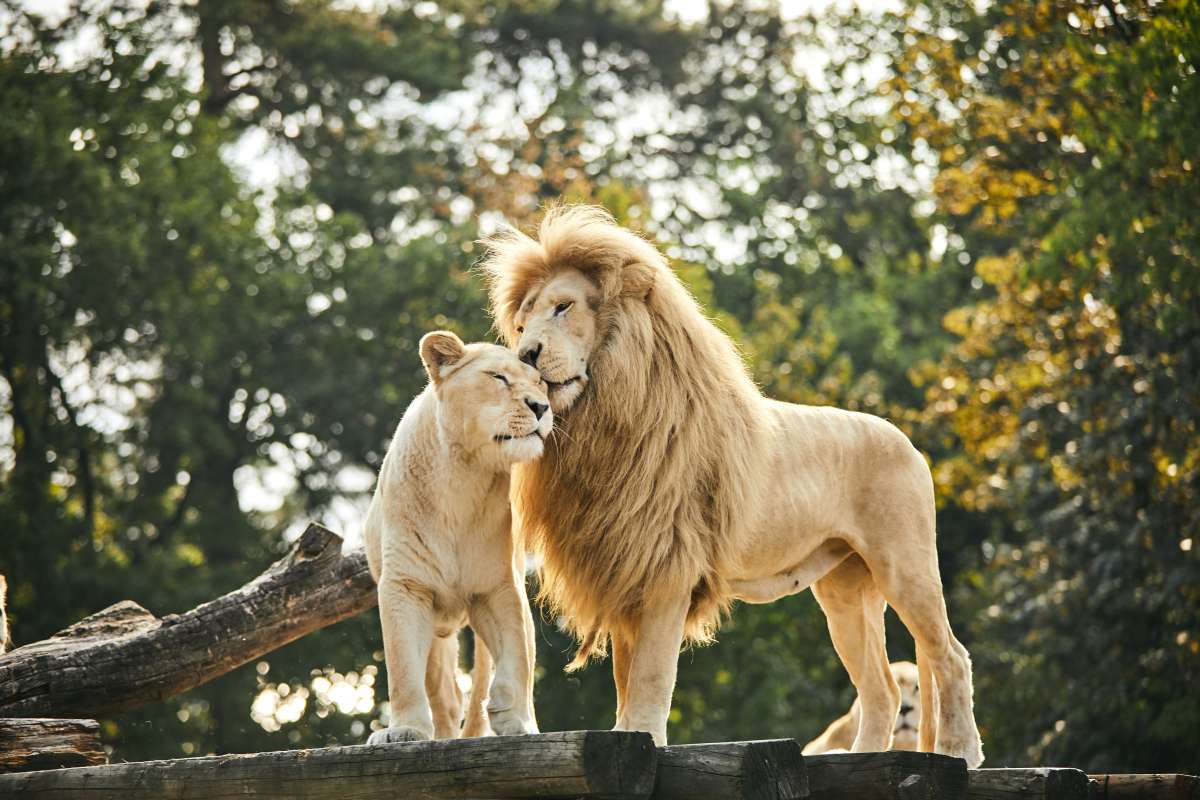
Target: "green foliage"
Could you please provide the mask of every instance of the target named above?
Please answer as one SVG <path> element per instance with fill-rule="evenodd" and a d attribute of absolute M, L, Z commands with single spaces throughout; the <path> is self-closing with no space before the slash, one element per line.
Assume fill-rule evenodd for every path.
<path fill-rule="evenodd" d="M 1008 717 L 993 717 L 1002 758 L 1148 771 L 1166 763 L 1188 768 L 1200 723 L 1200 706 L 1188 690 L 1200 673 L 1200 645 L 1197 641 L 1197 499 L 1200 296 L 1195 180 L 1200 93 L 1195 77 L 1200 11 L 1188 2 L 1138 7 L 1121 17 L 1086 7 L 1039 3 L 1032 8 L 1000 5 L 977 17 L 956 8 L 952 24 L 965 30 L 960 49 L 951 51 L 931 29 L 912 47 L 930 66 L 900 72 L 894 81 L 916 130 L 941 152 L 938 200 L 977 256 L 976 274 L 989 288 L 988 298 L 953 312 L 946 323 L 961 339 L 938 371 L 931 371 L 926 421 L 949 434 L 955 455 L 943 462 L 941 487 L 947 500 L 997 517 L 1003 534 L 989 543 L 975 640 L 1017 645 L 983 651 L 981 696 L 1016 690 Z M 935 110 L 937 96 L 969 98 L 953 122 Z M 1038 86 L 1035 102 L 1021 89 Z"/>
<path fill-rule="evenodd" d="M 17 643 L 34 641 L 105 605 L 130 596 L 159 614 L 182 610 L 242 584 L 278 554 L 307 516 L 355 521 L 395 423 L 424 382 L 414 344 L 427 329 L 449 326 L 470 339 L 490 336 L 473 243 L 498 214 L 527 225 L 547 200 L 596 201 L 659 239 L 714 320 L 738 340 L 763 390 L 783 400 L 841 405 L 893 418 L 931 458 L 938 488 L 940 558 L 954 625 L 975 656 L 978 711 L 991 764 L 1067 763 L 1101 770 L 1196 771 L 1200 670 L 1197 498 L 1200 350 L 1195 174 L 1200 158 L 1196 4 L 962 3 L 914 0 L 895 15 L 853 10 L 793 18 L 767 5 L 718 4 L 699 22 L 672 20 L 658 3 L 522 0 L 387 4 L 379 10 L 323 1 L 146 5 L 119 0 L 75 11 L 58 24 L 7 6 L 0 33 L 0 548 Z M 360 742 L 384 697 L 378 622 L 372 613 L 310 636 L 182 697 L 103 722 L 118 759 Z M 670 728 L 675 741 L 815 735 L 853 699 L 810 596 L 735 609 L 715 645 L 683 654 Z M 614 701 L 606 664 L 564 675 L 571 644 L 551 619 L 540 624 L 537 705 L 543 730 L 611 726 Z M 892 658 L 911 658 L 911 640 L 890 620 Z M 257 159 L 282 176 L 265 184 L 253 175 Z"/>

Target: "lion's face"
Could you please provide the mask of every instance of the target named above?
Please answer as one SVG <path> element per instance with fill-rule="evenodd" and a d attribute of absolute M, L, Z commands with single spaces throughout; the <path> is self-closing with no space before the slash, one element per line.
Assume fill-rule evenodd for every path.
<path fill-rule="evenodd" d="M 599 301 L 599 292 L 593 283 L 579 270 L 567 269 L 557 273 L 547 281 L 532 288 L 523 300 L 514 322 L 518 337 L 516 349 L 522 361 L 536 368 L 549 387 L 550 404 L 556 413 L 566 410 L 577 400 L 589 380 L 588 365 L 599 335 L 596 312 Z"/>
<path fill-rule="evenodd" d="M 921 714 L 918 681 L 918 671 L 916 665 L 910 662 L 895 662 L 889 665 L 901 691 L 901 704 L 894 732 L 893 749 L 904 750 L 916 750 L 918 745 L 918 734 Z"/>
<path fill-rule="evenodd" d="M 480 343 L 465 345 L 453 333 L 438 331 L 421 338 L 421 357 L 430 375 L 439 404 L 439 423 L 454 445 L 482 456 L 499 467 L 536 459 L 542 455 L 545 439 L 552 431 L 553 421 L 545 386 L 537 370 L 521 362 L 514 353 L 498 345 Z"/>

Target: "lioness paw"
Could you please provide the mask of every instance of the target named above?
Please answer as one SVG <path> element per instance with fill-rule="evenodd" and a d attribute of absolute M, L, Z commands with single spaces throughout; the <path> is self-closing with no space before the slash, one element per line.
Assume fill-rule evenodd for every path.
<path fill-rule="evenodd" d="M 373 732 L 368 739 L 368 744 L 373 745 L 380 744 L 429 740 L 431 736 L 415 728 L 409 727 L 393 727 Z"/>

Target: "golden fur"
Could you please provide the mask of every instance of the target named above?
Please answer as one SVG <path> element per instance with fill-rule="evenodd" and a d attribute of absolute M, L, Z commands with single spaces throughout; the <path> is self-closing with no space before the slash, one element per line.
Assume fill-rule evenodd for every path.
<path fill-rule="evenodd" d="M 582 640 L 573 667 L 612 646 L 619 729 L 648 731 L 663 745 L 681 643 L 708 640 L 730 601 L 767 602 L 811 587 L 827 618 L 833 644 L 861 698 L 862 718 L 852 749 L 881 750 L 890 742 L 902 694 L 888 668 L 882 615 L 889 602 L 916 639 L 924 715 L 921 748 L 962 757 L 974 768 L 983 758 L 974 718 L 969 655 L 950 630 L 938 573 L 933 485 L 928 464 L 903 433 L 882 418 L 835 409 L 781 403 L 760 396 L 732 343 L 706 317 L 654 246 L 618 226 L 602 208 L 570 207 L 548 211 L 534 239 L 512 229 L 490 239 L 484 263 L 496 325 L 523 361 L 539 369 L 560 427 L 539 462 L 514 467 L 512 499 L 527 542 L 543 555 L 542 596 Z"/>
<path fill-rule="evenodd" d="M 603 654 L 608 633 L 629 626 L 655 598 L 687 591 L 692 596 L 685 634 L 691 641 L 708 641 L 733 597 L 725 578 L 744 533 L 745 509 L 761 471 L 762 438 L 767 433 L 752 408 L 759 395 L 731 341 L 708 322 L 697 302 L 675 278 L 663 257 L 651 244 L 616 226 L 602 210 L 576 206 L 548 213 L 535 241 L 512 230 L 490 240 L 486 269 L 497 323 L 508 342 L 518 339 L 513 321 L 530 287 L 566 266 L 580 270 L 599 286 L 598 338 L 605 343 L 589 360 L 590 382 L 606 387 L 603 392 L 587 392 L 558 427 L 560 432 L 541 460 L 514 468 L 514 500 L 521 513 L 530 546 L 544 555 L 540 594 L 584 643 L 571 666 L 578 667 L 592 655 Z M 670 532 L 663 538 L 646 534 L 651 529 Z"/>

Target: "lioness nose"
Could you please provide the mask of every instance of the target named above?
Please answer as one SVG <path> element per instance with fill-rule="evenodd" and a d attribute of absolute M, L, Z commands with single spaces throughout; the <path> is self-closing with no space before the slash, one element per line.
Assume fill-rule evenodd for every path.
<path fill-rule="evenodd" d="M 538 358 L 540 355 L 542 348 L 541 342 L 534 347 L 527 348 L 521 352 L 519 356 L 520 360 L 536 368 Z"/>
<path fill-rule="evenodd" d="M 534 414 L 536 419 L 540 420 L 544 414 L 548 409 L 548 405 L 540 403 L 534 400 L 526 399 L 525 402 Z"/>
<path fill-rule="evenodd" d="M 902 704 L 900 708 L 900 714 L 905 715 L 913 710 L 913 706 L 906 704 Z"/>

